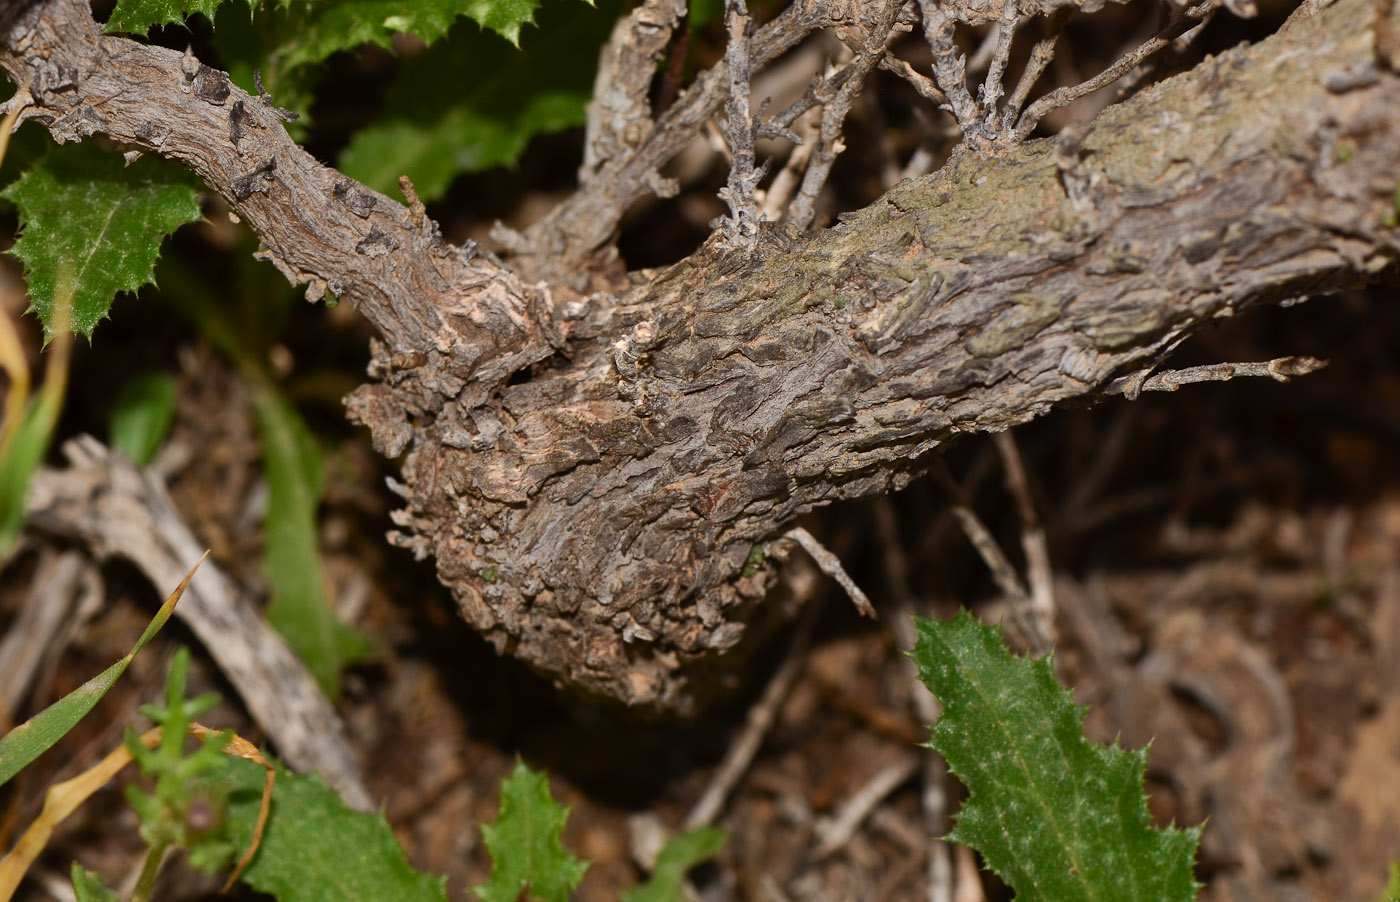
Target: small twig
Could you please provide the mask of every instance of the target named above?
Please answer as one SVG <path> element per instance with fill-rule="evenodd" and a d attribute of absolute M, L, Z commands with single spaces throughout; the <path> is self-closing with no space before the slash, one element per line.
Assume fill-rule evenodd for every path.
<path fill-rule="evenodd" d="M 265 88 L 261 76 L 260 68 L 255 66 L 253 72 L 255 89 L 264 105 L 273 111 L 284 121 L 291 122 L 299 119 L 299 113 L 275 106 L 270 95 Z"/>
<path fill-rule="evenodd" d="M 1056 44 L 1065 24 L 1068 20 L 1071 8 L 1061 7 L 1053 12 L 1045 24 L 1043 37 L 1033 46 L 1030 56 L 1017 84 L 1005 106 L 1002 118 L 1002 132 L 1011 131 L 1034 85 L 1053 59 Z"/>
<path fill-rule="evenodd" d="M 934 81 L 916 70 L 907 62 L 891 55 L 887 55 L 881 58 L 880 67 L 902 78 L 912 86 L 919 95 L 942 108 L 950 105 L 947 96 L 939 89 Z"/>
<path fill-rule="evenodd" d="M 809 603 L 792 643 L 782 664 L 770 680 L 758 702 L 750 709 L 744 727 L 729 748 L 702 795 L 689 812 L 684 822 L 684 831 L 711 824 L 718 818 L 727 799 L 753 761 L 768 731 L 776 720 L 778 709 L 786 698 L 801 671 L 814 632 L 819 604 Z"/>
<path fill-rule="evenodd" d="M 1028 107 L 1018 120 L 1014 137 L 1023 142 L 1043 117 L 1053 110 L 1063 107 L 1084 96 L 1113 83 L 1139 65 L 1148 57 L 1169 44 L 1183 33 L 1196 25 L 1201 18 L 1209 12 L 1211 0 L 1178 11 L 1170 23 L 1157 34 L 1126 54 L 1104 71 L 1078 85 L 1062 87 L 1047 94 Z"/>
<path fill-rule="evenodd" d="M 8 731 L 19 711 L 44 658 L 62 654 L 68 643 L 54 641 L 71 621 L 70 612 L 77 607 L 79 598 L 96 578 L 95 567 L 77 551 L 59 551 L 45 547 L 41 552 L 21 608 L 9 625 L 0 646 L 0 730 Z"/>
<path fill-rule="evenodd" d="M 810 159 L 814 146 L 816 127 L 813 117 L 805 117 L 796 122 L 794 136 L 799 139 L 782 168 L 774 178 L 764 194 L 761 210 L 761 214 L 765 219 L 774 220 L 780 217 L 782 211 L 790 202 L 801 181 L 801 174 Z"/>
<path fill-rule="evenodd" d="M 997 105 L 1004 93 L 1003 80 L 1019 18 L 1019 0 L 1005 0 L 996 40 L 995 50 L 992 56 L 989 69 L 980 89 L 983 114 L 989 121 L 996 121 Z"/>
<path fill-rule="evenodd" d="M 1049 554 L 1047 537 L 1031 496 L 1028 477 L 1018 447 L 1010 431 L 997 434 L 994 441 L 1005 472 L 1007 485 L 1015 501 L 1021 523 L 1022 550 L 1026 560 L 1027 580 L 1029 587 L 1029 605 L 1031 613 L 1039 622 L 1038 627 L 1053 640 L 1055 635 L 1055 619 L 1054 576 Z"/>
<path fill-rule="evenodd" d="M 805 529 L 798 527 L 787 532 L 784 537 L 794 541 L 804 549 L 824 573 L 837 581 L 846 592 L 861 614 L 875 619 L 876 613 L 868 598 L 846 571 L 838 558 Z"/>
<path fill-rule="evenodd" d="M 1313 373 L 1327 366 L 1329 361 L 1306 356 L 1288 356 L 1261 362 L 1223 363 L 1165 371 L 1143 378 L 1141 374 L 1120 377 L 1107 386 L 1106 393 L 1121 393 L 1132 401 L 1141 391 L 1175 391 L 1183 385 L 1204 382 L 1220 382 L 1242 377 L 1267 377 L 1283 383 L 1289 382 L 1293 377 Z"/>
<path fill-rule="evenodd" d="M 964 58 L 958 51 L 954 38 L 955 23 L 939 0 L 919 0 L 922 13 L 925 33 L 933 54 L 933 73 L 935 82 L 948 100 L 951 111 L 966 135 L 971 134 L 980 121 L 978 107 L 967 88 Z"/>
<path fill-rule="evenodd" d="M 992 23 L 977 48 L 968 59 L 966 65 L 967 72 L 971 74 L 982 72 L 988 68 L 992 60 L 1001 36 L 1002 24 L 999 20 Z"/>
<path fill-rule="evenodd" d="M 870 780 L 840 806 L 835 815 L 826 825 L 817 829 L 819 844 L 812 854 L 815 859 L 820 860 L 834 853 L 848 843 L 861 824 L 888 795 L 912 777 L 918 770 L 921 757 L 915 754 L 908 754 L 877 772 Z"/>
<path fill-rule="evenodd" d="M 728 35 L 726 58 L 729 80 L 729 98 L 726 107 L 727 122 L 726 139 L 733 155 L 727 185 L 718 194 L 729 206 L 731 215 L 720 223 L 724 238 L 731 248 L 753 249 L 757 237 L 759 214 L 753 193 L 763 173 L 755 171 L 754 125 L 750 107 L 750 67 L 748 29 L 749 19 L 745 0 L 726 0 L 726 24 Z"/>
<path fill-rule="evenodd" d="M 1013 567 L 983 522 L 962 498 L 961 494 L 941 458 L 935 458 L 931 472 L 949 500 L 952 515 L 987 567 L 994 581 L 1007 600 L 1011 620 L 1026 639 L 1034 656 L 1043 655 L 1051 650 L 1052 642 L 1034 612 L 1030 595 Z"/>
<path fill-rule="evenodd" d="M 808 229 L 814 220 L 816 198 L 826 182 L 836 158 L 845 148 L 842 138 L 842 125 L 868 74 L 885 54 L 885 48 L 904 0 L 888 0 L 879 20 L 848 67 L 850 73 L 823 113 L 818 140 L 797 195 L 790 206 L 787 219 L 802 229 Z"/>
<path fill-rule="evenodd" d="M 876 524 L 886 551 L 886 569 L 889 574 L 896 603 L 886 622 L 900 649 L 911 649 L 916 645 L 917 635 L 912 617 L 914 613 L 912 594 L 908 591 L 907 566 L 892 507 L 887 498 L 876 508 Z M 946 834 L 948 805 L 946 761 L 937 753 L 922 756 L 921 792 L 920 797 L 925 837 L 938 837 Z M 952 863 L 949 843 L 932 840 L 928 845 L 926 870 L 929 902 L 952 902 Z M 917 721 L 929 728 L 936 722 L 941 712 L 938 700 L 918 679 L 918 669 L 911 656 L 900 654 L 897 663 L 902 678 L 916 687 L 909 697 Z"/>

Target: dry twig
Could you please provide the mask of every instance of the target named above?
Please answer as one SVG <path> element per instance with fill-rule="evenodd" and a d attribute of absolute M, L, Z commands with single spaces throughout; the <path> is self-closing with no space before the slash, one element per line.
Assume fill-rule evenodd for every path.
<path fill-rule="evenodd" d="M 822 571 L 837 581 L 846 592 L 861 614 L 875 619 L 876 613 L 868 598 L 843 567 L 838 557 L 824 546 L 804 528 L 799 527 L 789 530 L 784 537 L 793 540 L 807 552 Z"/>
<path fill-rule="evenodd" d="M 1033 655 L 1043 655 L 1052 649 L 1052 641 L 1035 612 L 1031 597 L 1014 568 L 986 526 L 966 502 L 942 459 L 938 457 L 930 470 L 950 502 L 950 512 L 989 570 L 994 581 L 1007 600 L 1011 620 L 1027 641 Z"/>
<path fill-rule="evenodd" d="M 776 720 L 778 709 L 786 698 L 800 672 L 812 639 L 819 605 L 810 602 L 782 664 L 770 680 L 758 702 L 750 709 L 743 728 L 730 746 L 702 795 L 692 807 L 685 820 L 683 829 L 688 830 L 711 824 L 717 819 L 728 797 L 750 766 L 768 731 Z"/>
<path fill-rule="evenodd" d="M 203 644 L 242 697 L 250 714 L 273 740 L 282 756 L 296 769 L 319 772 L 354 808 L 372 808 L 343 723 L 305 668 L 256 607 L 216 565 L 207 561 L 175 611 Z M 32 482 L 27 508 L 28 521 L 36 527 L 85 541 L 99 557 L 125 559 L 136 565 L 156 585 L 176 585 L 203 549 L 180 517 L 163 485 L 90 437 L 82 437 L 63 446 L 71 465 L 65 470 L 42 469 Z"/>
<path fill-rule="evenodd" d="M 756 245 L 759 219 L 759 212 L 753 195 L 764 171 L 755 168 L 755 129 L 750 107 L 749 17 L 745 0 L 726 0 L 726 25 L 728 36 L 726 59 L 729 81 L 729 97 L 726 109 L 727 120 L 726 137 L 732 155 L 729 178 L 718 194 L 730 207 L 730 216 L 721 220 L 719 227 L 728 246 L 752 251 Z"/>
<path fill-rule="evenodd" d="M 1054 576 L 1049 554 L 1047 538 L 1031 496 L 1029 482 L 1023 462 L 1012 433 L 1008 431 L 996 434 L 994 441 L 1005 471 L 1007 485 L 1015 501 L 1021 523 L 1022 548 L 1026 561 L 1030 616 L 1037 620 L 1037 628 L 1053 642 L 1055 630 Z"/>
<path fill-rule="evenodd" d="M 1242 377 L 1267 377 L 1279 382 L 1288 383 L 1293 377 L 1313 373 L 1327 366 L 1328 361 L 1306 356 L 1295 355 L 1259 362 L 1222 363 L 1165 371 L 1148 376 L 1145 371 L 1114 380 L 1106 390 L 1110 393 L 1121 393 L 1132 401 L 1141 391 L 1157 391 L 1174 392 L 1184 385 L 1205 382 L 1221 382 Z"/>
<path fill-rule="evenodd" d="M 845 148 L 841 135 L 843 123 L 868 74 L 885 54 L 885 47 L 892 34 L 897 17 L 904 0 L 887 0 L 881 16 L 847 68 L 851 71 L 823 112 L 818 140 L 797 195 L 789 208 L 788 219 L 802 229 L 810 228 L 815 216 L 815 202 L 818 194 L 826 182 L 836 158 Z"/>
<path fill-rule="evenodd" d="M 822 859 L 834 853 L 848 843 L 862 823 L 887 796 L 913 776 L 919 768 L 920 756 L 916 754 L 908 754 L 881 769 L 839 807 L 834 817 L 827 823 L 817 829 L 819 842 L 812 854 L 815 859 Z"/>

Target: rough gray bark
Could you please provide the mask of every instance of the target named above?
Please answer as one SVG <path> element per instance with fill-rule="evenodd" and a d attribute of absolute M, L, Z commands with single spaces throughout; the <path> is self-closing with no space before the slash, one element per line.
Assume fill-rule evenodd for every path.
<path fill-rule="evenodd" d="M 349 398 L 351 416 L 371 426 L 378 449 L 402 460 L 405 500 L 396 541 L 436 560 L 465 617 L 500 647 L 577 690 L 652 709 L 683 709 L 712 688 L 697 676 L 739 642 L 775 575 L 750 554 L 816 506 L 902 487 L 941 444 L 959 433 L 1004 430 L 1071 398 L 1095 397 L 1117 382 L 1131 397 L 1165 355 L 1199 325 L 1257 303 L 1280 302 L 1375 280 L 1400 254 L 1400 78 L 1373 63 L 1371 3 L 1345 0 L 1257 46 L 1233 50 L 1108 110 L 1078 135 L 1026 144 L 989 158 L 962 151 L 938 174 L 900 184 L 874 205 L 815 235 L 770 226 L 753 254 L 708 246 L 667 270 L 633 273 L 624 289 L 574 298 L 560 282 L 529 287 L 507 270 L 442 244 L 428 220 L 321 167 L 288 141 L 270 107 L 230 86 L 224 76 L 171 52 L 97 35 L 80 0 L 50 0 L 10 18 L 0 64 L 33 95 L 24 111 L 65 140 L 98 133 L 189 165 L 257 231 L 289 278 L 337 288 L 382 330 L 367 384 Z M 582 191 L 604 192 L 610 167 L 630 165 L 626 155 L 602 165 Z M 616 222 L 591 223 L 591 248 L 602 247 Z M 619 198 L 646 180 L 614 183 Z"/>

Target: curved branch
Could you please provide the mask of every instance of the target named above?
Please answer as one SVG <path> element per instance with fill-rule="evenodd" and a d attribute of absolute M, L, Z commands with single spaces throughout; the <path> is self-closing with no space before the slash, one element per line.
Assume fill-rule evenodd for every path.
<path fill-rule="evenodd" d="M 308 283 L 307 299 L 319 300 L 328 290 L 353 302 L 381 332 L 393 353 L 453 356 L 452 372 L 440 374 L 453 396 L 462 381 L 490 384 L 552 353 L 552 326 L 538 298 L 508 271 L 446 243 L 417 202 L 407 208 L 321 164 L 289 138 L 271 101 L 246 94 L 222 73 L 185 54 L 99 33 L 86 0 L 46 0 L 11 9 L 0 27 L 0 66 L 22 90 L 9 103 L 22 105 L 20 120 L 34 119 L 45 124 L 58 142 L 75 141 L 101 133 L 129 149 L 158 153 L 192 170 L 251 226 L 266 247 L 265 255 L 295 284 Z"/>

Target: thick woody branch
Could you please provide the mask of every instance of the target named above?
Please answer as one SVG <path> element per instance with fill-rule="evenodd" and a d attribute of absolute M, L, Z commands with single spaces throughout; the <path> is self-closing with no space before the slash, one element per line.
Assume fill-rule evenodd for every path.
<path fill-rule="evenodd" d="M 267 257 L 294 283 L 308 283 L 307 298 L 317 300 L 330 291 L 355 303 L 384 335 L 391 352 L 455 358 L 451 373 L 441 374 L 453 395 L 464 380 L 489 384 L 552 353 L 549 321 L 536 297 L 507 271 L 445 243 L 418 203 L 406 208 L 319 163 L 287 137 L 278 111 L 266 97 L 253 97 L 192 56 L 122 38 L 101 36 L 85 0 L 46 0 L 11 9 L 0 27 L 0 65 L 21 90 L 9 103 L 21 106 L 20 119 L 42 121 L 60 143 L 102 134 L 128 149 L 156 153 L 189 168 L 224 199 L 261 239 Z"/>
<path fill-rule="evenodd" d="M 1393 266 L 1400 253 L 1394 194 L 1400 163 L 1400 79 L 1373 68 L 1368 79 L 1336 79 L 1370 49 L 1368 0 L 1345 1 L 1257 47 L 1232 51 L 1109 110 L 1065 147 L 1038 141 L 989 161 L 962 152 L 941 173 L 902 183 L 872 206 L 813 236 L 770 226 L 755 256 L 709 248 L 587 313 L 576 327 L 573 365 L 504 392 L 487 410 L 451 405 L 422 425 L 406 461 L 401 542 L 436 558 L 466 617 L 502 647 L 580 689 L 650 708 L 682 708 L 716 685 L 699 676 L 748 632 L 773 577 L 761 551 L 802 513 L 827 503 L 896 489 L 927 468 L 931 453 L 956 434 L 1006 429 L 1068 400 L 1120 390 L 1118 377 L 1151 369 L 1198 326 L 1249 307 L 1362 283 Z"/>

